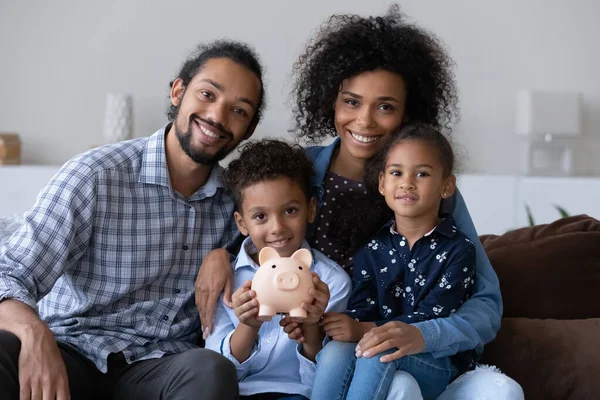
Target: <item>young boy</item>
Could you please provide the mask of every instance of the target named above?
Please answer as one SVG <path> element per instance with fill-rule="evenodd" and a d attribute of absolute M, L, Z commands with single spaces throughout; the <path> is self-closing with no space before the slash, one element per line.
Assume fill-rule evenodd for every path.
<path fill-rule="evenodd" d="M 307 312 L 307 317 L 302 323 L 303 338 L 300 345 L 290 339 L 280 326 L 281 316 L 275 316 L 271 321 L 262 322 L 257 319 L 259 305 L 251 288 L 251 281 L 258 268 L 258 253 L 266 246 L 273 247 L 281 257 L 289 257 L 300 248 L 310 248 L 304 239 L 308 224 L 314 221 L 316 210 L 316 200 L 310 196 L 310 179 L 313 173 L 312 166 L 301 147 L 274 140 L 265 140 L 244 145 L 239 158 L 231 162 L 224 174 L 225 181 L 234 193 L 239 211 L 234 214 L 240 232 L 247 236 L 233 265 L 234 279 L 233 309 L 227 308 L 219 301 L 213 332 L 206 340 L 206 347 L 222 354 L 231 360 L 236 366 L 241 395 L 254 399 L 305 399 L 310 396 L 315 370 L 315 357 L 322 347 L 324 333 L 318 324 L 325 311 L 345 312 L 352 282 L 342 268 L 313 248 L 313 281 L 316 289 L 312 289 L 313 303 L 301 305 Z"/>

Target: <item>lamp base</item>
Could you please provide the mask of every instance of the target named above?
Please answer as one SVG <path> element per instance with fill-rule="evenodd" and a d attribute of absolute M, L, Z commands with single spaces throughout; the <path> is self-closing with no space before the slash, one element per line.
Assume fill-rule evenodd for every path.
<path fill-rule="evenodd" d="M 532 176 L 571 176 L 573 173 L 573 143 L 567 139 L 553 139 L 549 141 L 542 138 L 536 138 L 526 143 L 524 154 L 525 175 Z"/>

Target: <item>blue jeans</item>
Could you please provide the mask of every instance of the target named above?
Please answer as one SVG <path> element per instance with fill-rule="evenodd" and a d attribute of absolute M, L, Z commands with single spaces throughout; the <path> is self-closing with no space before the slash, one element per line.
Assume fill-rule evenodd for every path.
<path fill-rule="evenodd" d="M 401 370 L 411 375 L 416 381 L 425 400 L 434 400 L 457 375 L 458 371 L 449 358 L 434 359 L 430 354 L 409 355 L 385 364 L 378 359 L 384 354 L 393 353 L 393 349 L 370 358 L 355 358 L 355 351 L 356 343 L 331 341 L 317 356 L 317 367 L 315 380 L 311 399 L 316 400 L 371 399 L 384 400 L 397 370 Z"/>

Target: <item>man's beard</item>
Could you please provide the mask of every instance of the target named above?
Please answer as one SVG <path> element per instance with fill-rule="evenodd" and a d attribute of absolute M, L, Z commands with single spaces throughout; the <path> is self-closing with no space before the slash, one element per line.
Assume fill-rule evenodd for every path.
<path fill-rule="evenodd" d="M 215 128 L 231 139 L 233 139 L 233 134 L 220 127 L 216 126 L 217 124 L 193 115 L 189 117 L 188 126 L 188 130 L 184 132 L 180 131 L 177 123 L 179 110 L 177 110 L 177 114 L 173 123 L 176 136 L 184 152 L 196 163 L 208 166 L 213 166 L 228 155 L 236 146 L 230 148 L 226 147 L 220 149 L 214 154 L 209 154 L 201 149 L 197 149 L 192 146 L 192 125 L 194 122 L 194 117 L 199 119 Z"/>

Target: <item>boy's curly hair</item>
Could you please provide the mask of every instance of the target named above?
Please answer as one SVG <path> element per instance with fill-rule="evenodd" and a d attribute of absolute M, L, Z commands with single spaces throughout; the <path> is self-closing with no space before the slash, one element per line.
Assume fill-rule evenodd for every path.
<path fill-rule="evenodd" d="M 233 192 L 238 208 L 241 213 L 244 189 L 259 182 L 276 179 L 282 177 L 287 177 L 295 181 L 306 195 L 307 200 L 311 198 L 310 189 L 310 181 L 314 172 L 312 163 L 307 157 L 302 147 L 297 144 L 289 144 L 284 141 L 272 139 L 264 139 L 260 141 L 249 142 L 239 148 L 240 157 L 230 162 L 223 175 L 225 182 Z"/>
<path fill-rule="evenodd" d="M 295 83 L 292 93 L 295 99 L 294 109 L 295 127 L 293 131 L 298 138 L 303 138 L 310 143 L 318 143 L 328 136 L 337 136 L 334 124 L 334 105 L 342 82 L 363 72 L 381 69 L 399 74 L 406 84 L 407 98 L 405 112 L 410 122 L 421 122 L 429 124 L 441 131 L 451 131 L 451 124 L 458 119 L 457 94 L 452 61 L 438 38 L 433 34 L 409 22 L 401 12 L 398 5 L 392 5 L 387 14 L 381 16 L 333 15 L 321 27 L 293 67 Z"/>

